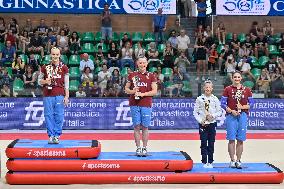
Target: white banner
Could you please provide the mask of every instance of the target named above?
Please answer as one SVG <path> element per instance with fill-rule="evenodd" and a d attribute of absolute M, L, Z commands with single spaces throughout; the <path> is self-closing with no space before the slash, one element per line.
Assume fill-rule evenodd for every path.
<path fill-rule="evenodd" d="M 159 8 L 163 8 L 163 14 L 176 14 L 176 0 L 123 0 L 123 7 L 124 11 L 128 14 L 157 14 L 158 7 Z"/>

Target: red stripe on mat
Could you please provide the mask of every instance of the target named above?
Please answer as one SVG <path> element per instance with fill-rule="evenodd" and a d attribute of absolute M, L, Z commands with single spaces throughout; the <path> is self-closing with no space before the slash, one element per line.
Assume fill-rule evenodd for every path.
<path fill-rule="evenodd" d="M 70 140 L 76 139 L 87 140 L 93 139 L 100 140 L 133 140 L 133 134 L 131 133 L 63 133 L 61 139 Z M 199 134 L 197 133 L 150 133 L 150 140 L 199 140 Z M 1 133 L 0 136 L 0 140 L 4 140 L 25 139 L 47 139 L 47 134 L 43 133 Z M 247 135 L 247 139 L 284 139 L 284 133 L 248 133 Z M 216 140 L 225 140 L 226 134 L 224 133 L 217 133 L 216 138 Z"/>

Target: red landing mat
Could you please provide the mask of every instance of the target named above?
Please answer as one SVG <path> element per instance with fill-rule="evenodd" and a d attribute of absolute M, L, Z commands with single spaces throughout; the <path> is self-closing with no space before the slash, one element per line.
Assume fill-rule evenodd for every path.
<path fill-rule="evenodd" d="M 46 140 L 39 140 L 21 139 L 17 139 L 9 144 L 6 150 L 6 154 L 8 158 L 83 158 L 81 159 L 90 158 L 94 158 L 98 157 L 101 151 L 101 144 L 96 140 L 61 140 L 59 144 L 48 144 Z"/>
<path fill-rule="evenodd" d="M 202 164 L 194 164 L 192 171 L 179 173 L 169 172 L 96 172 L 13 172 L 9 171 L 6 175 L 6 180 L 8 184 L 113 184 L 124 183 L 135 184 L 142 183 L 140 184 L 151 183 L 262 183 L 277 184 L 283 182 L 283 174 L 281 170 L 270 164 L 258 163 L 249 163 L 247 164 L 243 164 L 243 169 L 228 168 L 228 164 L 214 164 L 214 169 L 207 169 L 203 168 Z"/>
<path fill-rule="evenodd" d="M 186 152 L 171 152 L 148 152 L 147 157 L 138 157 L 132 152 L 102 152 L 97 159 L 89 159 L 85 160 L 75 159 L 9 159 L 7 162 L 7 166 L 8 170 L 15 171 L 111 171 L 115 172 L 122 171 L 146 171 L 144 172 L 153 171 L 164 171 L 168 172 L 172 171 L 176 171 L 180 172 L 183 171 L 192 170 L 193 162 L 190 157 Z"/>

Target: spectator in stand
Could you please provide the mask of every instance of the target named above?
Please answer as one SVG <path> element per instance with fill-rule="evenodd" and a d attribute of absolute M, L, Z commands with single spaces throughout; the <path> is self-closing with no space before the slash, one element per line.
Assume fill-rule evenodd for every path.
<path fill-rule="evenodd" d="M 254 78 L 254 76 L 251 72 L 250 69 L 251 71 L 251 67 L 250 65 L 247 61 L 247 57 L 245 56 L 244 56 L 237 65 L 238 70 L 241 72 L 243 78 L 245 78 L 244 76 L 248 77 L 251 81 L 253 81 L 257 78 Z"/>
<path fill-rule="evenodd" d="M 78 33 L 75 31 L 73 32 L 72 33 L 69 41 L 70 45 L 70 50 L 71 54 L 76 54 L 76 56 L 81 48 L 80 45 L 80 39 Z"/>
<path fill-rule="evenodd" d="M 85 53 L 81 55 L 81 59 L 82 58 L 80 62 L 80 71 L 83 72 L 85 68 L 85 67 L 89 67 L 92 73 L 94 70 L 94 62 L 90 59 L 88 54 L 86 53 Z"/>
<path fill-rule="evenodd" d="M 114 69 L 112 73 L 112 75 L 110 79 L 111 84 L 113 89 L 115 93 L 115 96 L 118 97 L 120 95 L 122 87 L 121 86 L 122 82 L 120 74 L 118 69 Z"/>
<path fill-rule="evenodd" d="M 225 45 L 223 50 L 221 52 L 219 56 L 218 62 L 219 66 L 219 69 L 221 73 L 224 73 L 225 69 L 225 63 L 227 59 L 227 57 L 231 55 L 233 56 L 233 52 L 232 49 L 229 48 L 229 45 Z"/>
<path fill-rule="evenodd" d="M 276 67 L 274 73 L 272 73 L 271 91 L 271 95 L 273 98 L 277 97 L 284 98 L 283 91 L 284 93 L 284 74 L 283 70 L 282 70 L 278 67 Z"/>
<path fill-rule="evenodd" d="M 255 51 L 254 49 L 255 57 L 258 58 L 259 58 L 259 54 L 260 54 L 268 56 L 268 47 L 267 40 L 264 35 L 263 32 L 259 32 L 259 34 L 257 38 L 255 40 Z"/>
<path fill-rule="evenodd" d="M 12 80 L 11 76 L 8 74 L 7 68 L 3 68 L 1 71 L 1 75 L 0 79 L 1 77 L 0 82 L 0 86 L 3 86 L 5 84 L 9 86 L 10 86 L 10 83 Z"/>
<path fill-rule="evenodd" d="M 33 71 L 33 70 L 32 66 L 27 66 L 25 72 L 22 77 L 23 77 L 24 85 L 25 89 L 32 94 L 33 97 L 36 97 L 35 93 L 36 85 L 36 75 Z"/>
<path fill-rule="evenodd" d="M 19 26 L 17 20 L 15 18 L 11 18 L 9 23 L 7 27 L 8 30 L 12 30 L 12 32 L 17 38 L 19 35 L 19 31 L 20 33 L 19 28 Z"/>
<path fill-rule="evenodd" d="M 159 43 L 163 43 L 164 39 L 164 32 L 166 31 L 167 25 L 167 19 L 166 15 L 163 15 L 162 12 L 163 12 L 162 8 L 159 8 L 158 10 L 158 14 L 154 15 L 153 18 L 153 22 L 152 26 L 154 35 L 155 33 L 156 45 L 158 45 Z"/>
<path fill-rule="evenodd" d="M 192 14 L 192 0 L 184 0 L 184 8 L 185 16 L 186 18 L 194 16 Z"/>
<path fill-rule="evenodd" d="M 172 49 L 173 47 L 174 55 L 177 55 L 178 51 L 178 41 L 177 34 L 175 30 L 172 30 L 171 34 L 170 32 L 170 36 L 168 40 L 168 41 L 171 45 Z"/>
<path fill-rule="evenodd" d="M 214 80 L 217 81 L 216 74 L 217 76 L 216 70 L 216 66 L 218 55 L 216 48 L 216 44 L 213 44 L 211 47 L 210 52 L 209 50 L 208 66 L 208 80 L 210 80 L 211 74 L 211 67 L 214 73 Z"/>
<path fill-rule="evenodd" d="M 65 53 L 69 52 L 69 38 L 65 35 L 65 31 L 63 30 L 61 30 L 59 35 L 57 37 L 57 46 L 61 52 L 61 54 L 67 54 Z"/>
<path fill-rule="evenodd" d="M 253 42 L 254 41 L 255 41 L 259 34 L 260 31 L 261 33 L 261 30 L 258 25 L 258 22 L 256 21 L 255 20 L 252 24 L 250 31 L 250 36 Z"/>
<path fill-rule="evenodd" d="M 64 30 L 65 35 L 64 33 L 64 35 L 68 37 L 70 36 L 71 32 L 69 26 L 66 24 L 64 24 L 62 30 Z"/>
<path fill-rule="evenodd" d="M 284 70 L 284 62 L 282 57 L 278 57 L 278 65 L 277 66 L 282 70 Z"/>
<path fill-rule="evenodd" d="M 32 37 L 31 37 L 29 46 L 28 47 L 28 53 L 40 53 L 42 58 L 43 56 L 44 58 L 44 50 L 43 46 L 44 46 L 43 40 L 41 36 L 39 36 L 39 32 L 37 30 Z"/>
<path fill-rule="evenodd" d="M 111 77 L 111 73 L 108 71 L 107 66 L 108 65 L 104 64 L 102 66 L 102 72 L 101 70 L 98 74 L 98 82 L 100 89 L 101 87 L 102 94 L 104 94 L 105 89 L 106 91 L 108 81 L 109 81 Z"/>
<path fill-rule="evenodd" d="M 202 25 L 204 29 L 206 25 L 206 11 L 207 7 L 206 0 L 199 0 L 197 3 L 197 12 L 198 10 L 197 19 L 197 28 L 200 25 Z"/>
<path fill-rule="evenodd" d="M 148 66 L 150 67 L 154 67 L 152 66 L 156 67 L 161 65 L 161 62 L 159 58 L 159 53 L 156 47 L 156 43 L 152 42 L 149 44 L 149 48 L 147 52 L 148 62 Z"/>
<path fill-rule="evenodd" d="M 281 78 L 281 69 L 278 67 L 274 68 L 274 70 L 271 74 L 268 70 L 268 73 L 270 73 L 271 81 L 273 82 Z"/>
<path fill-rule="evenodd" d="M 208 24 L 204 32 L 204 36 L 206 37 L 206 43 L 208 48 L 209 48 L 215 43 L 214 39 L 215 40 L 210 26 Z"/>
<path fill-rule="evenodd" d="M 35 55 L 33 53 L 31 54 L 30 55 L 29 59 L 27 63 L 28 66 L 32 66 L 34 72 L 38 75 L 39 73 L 40 67 L 40 63 L 38 59 L 35 59 Z"/>
<path fill-rule="evenodd" d="M 22 76 L 25 72 L 25 63 L 19 55 L 16 60 L 12 63 L 12 71 L 13 77 L 20 78 L 22 79 Z"/>
<path fill-rule="evenodd" d="M 205 44 L 206 46 L 206 39 L 203 34 L 202 34 L 197 37 L 196 40 L 194 47 L 196 52 L 197 68 L 197 76 L 195 80 L 198 81 L 199 81 L 200 77 L 200 72 L 202 68 L 203 70 L 202 81 L 205 81 L 206 67 L 206 56 L 207 50 Z"/>
<path fill-rule="evenodd" d="M 212 13 L 210 14 L 215 15 L 216 15 L 216 0 L 210 0 L 211 7 Z"/>
<path fill-rule="evenodd" d="M 18 49 L 21 50 L 24 55 L 26 52 L 26 50 L 30 42 L 30 38 L 27 31 L 23 31 L 22 33 L 23 34 L 19 36 L 19 42 Z"/>
<path fill-rule="evenodd" d="M 233 76 L 233 74 L 236 70 L 237 63 L 236 63 L 234 58 L 231 54 L 229 57 L 228 55 L 226 62 L 225 61 L 225 66 L 228 78 L 232 81 L 230 82 L 233 82 L 232 74 Z"/>
<path fill-rule="evenodd" d="M 5 41 L 5 36 L 7 32 L 6 23 L 5 25 L 5 21 L 1 16 L 0 18 L 0 43 L 4 43 Z"/>
<path fill-rule="evenodd" d="M 220 22 L 218 25 L 216 32 L 216 34 L 218 38 L 219 44 L 225 44 L 226 42 L 226 30 L 225 26 L 223 22 Z"/>
<path fill-rule="evenodd" d="M 87 97 L 86 96 L 86 94 L 82 85 L 81 84 L 78 88 L 78 91 L 76 91 L 76 97 L 81 98 Z"/>
<path fill-rule="evenodd" d="M 179 70 L 179 69 L 176 65 L 173 70 L 173 74 L 171 78 L 170 77 L 170 81 L 174 84 L 169 87 L 167 87 L 167 90 L 169 90 L 169 96 L 172 97 L 179 97 L 180 95 L 180 91 L 182 87 L 183 75 Z"/>
<path fill-rule="evenodd" d="M 134 49 L 134 53 L 135 59 L 136 61 L 138 58 L 142 58 L 145 57 L 146 53 L 146 51 L 142 46 L 142 42 L 140 41 L 138 42 L 137 43 L 137 48 Z"/>
<path fill-rule="evenodd" d="M 119 55 L 119 51 L 116 44 L 117 43 L 111 42 L 110 47 L 108 53 L 108 68 L 113 67 L 120 67 Z"/>
<path fill-rule="evenodd" d="M 180 24 L 180 21 L 178 17 L 175 21 L 175 24 L 169 28 L 167 33 L 169 37 L 171 35 L 172 31 L 175 31 L 177 36 L 180 35 L 180 31 L 182 28 Z"/>
<path fill-rule="evenodd" d="M 44 38 L 45 49 L 47 50 L 47 54 L 50 54 L 51 49 L 54 47 L 56 47 L 57 38 L 53 35 L 53 33 L 51 29 L 50 30 L 49 28 L 47 37 Z"/>
<path fill-rule="evenodd" d="M 282 32 L 281 36 L 281 40 L 279 44 L 279 50 L 281 53 L 282 58 L 284 58 L 284 35 Z"/>
<path fill-rule="evenodd" d="M 6 41 L 6 46 L 4 47 L 0 53 L 0 67 L 3 67 L 5 63 L 10 63 L 14 61 L 16 57 L 16 50 L 14 46 L 12 46 L 11 41 Z"/>
<path fill-rule="evenodd" d="M 264 69 L 262 69 L 261 75 L 257 78 L 256 82 L 257 86 L 257 90 L 258 90 L 264 93 L 265 94 L 265 98 L 269 97 L 268 96 L 268 92 L 270 88 L 270 85 L 271 79 L 269 75 L 269 73 L 265 67 Z"/>
<path fill-rule="evenodd" d="M 10 97 L 11 95 L 10 87 L 9 84 L 3 84 L 1 90 L 1 97 Z"/>
<path fill-rule="evenodd" d="M 57 36 L 58 35 L 60 34 L 60 30 L 59 21 L 56 19 L 54 19 L 50 28 L 51 32 L 52 30 L 53 35 Z"/>
<path fill-rule="evenodd" d="M 155 76 L 157 79 L 157 88 L 158 92 L 156 96 L 159 97 L 161 97 L 163 94 L 163 87 L 164 75 L 160 72 L 162 72 L 162 68 L 159 66 L 158 68 L 157 66 L 157 71 L 155 72 Z"/>
<path fill-rule="evenodd" d="M 91 71 L 90 67 L 85 67 L 81 77 L 82 86 L 85 87 L 91 87 L 89 88 L 93 87 L 94 83 L 93 85 L 94 78 L 93 73 Z"/>
<path fill-rule="evenodd" d="M 21 31 L 24 32 L 22 31 L 27 31 L 28 32 L 28 36 L 30 37 L 32 33 L 33 35 L 34 29 L 34 27 L 33 26 L 30 18 L 29 18 L 27 19 L 26 20 L 25 24 L 22 28 Z"/>
<path fill-rule="evenodd" d="M 278 67 L 277 57 L 275 56 L 274 56 L 266 63 L 266 67 L 269 72 L 269 73 L 273 73 L 276 67 Z"/>
<path fill-rule="evenodd" d="M 103 64 L 107 64 L 107 60 L 106 60 L 102 51 L 102 46 L 98 46 L 98 51 L 95 56 L 95 62 L 97 66 L 101 66 Z"/>
<path fill-rule="evenodd" d="M 123 47 L 125 46 L 128 41 L 130 44 L 131 47 L 132 45 L 132 41 L 129 37 L 127 33 L 125 33 L 124 32 L 123 37 L 120 41 L 120 46 Z"/>
<path fill-rule="evenodd" d="M 183 51 L 184 53 L 185 51 L 187 58 L 189 54 L 188 52 L 188 49 L 190 45 L 190 40 L 189 35 L 188 37 L 185 33 L 185 31 L 183 28 L 180 32 L 180 36 L 177 37 L 178 41 L 178 51 L 181 52 Z"/>
<path fill-rule="evenodd" d="M 239 42 L 238 37 L 236 33 L 233 33 L 233 37 L 229 44 L 229 46 L 234 52 L 234 54 L 238 54 L 238 51 L 240 47 L 240 40 Z"/>
<path fill-rule="evenodd" d="M 112 15 L 109 9 L 109 4 L 107 3 L 104 4 L 104 9 L 101 15 L 101 28 L 102 36 L 102 40 L 110 40 L 112 37 L 112 30 L 111 15 Z"/>
<path fill-rule="evenodd" d="M 15 47 L 16 50 L 17 48 L 17 38 L 15 34 L 14 35 L 11 29 L 9 29 L 7 34 L 5 36 L 5 40 L 6 42 L 9 41 L 11 42 L 11 45 Z"/>
<path fill-rule="evenodd" d="M 204 35 L 204 31 L 205 33 L 203 26 L 204 25 L 199 24 L 201 25 L 197 25 L 199 26 L 195 29 L 195 38 L 196 38 L 200 35 Z"/>
<path fill-rule="evenodd" d="M 102 97 L 102 95 L 101 88 L 99 87 L 97 82 L 94 82 L 94 86 L 92 88 L 90 92 L 91 97 Z"/>
<path fill-rule="evenodd" d="M 132 70 L 135 70 L 135 67 L 134 62 L 132 56 L 133 58 L 133 49 L 131 47 L 129 42 L 126 42 L 124 47 L 121 50 L 121 61 L 120 59 L 121 64 L 121 68 L 122 70 L 125 66 L 129 66 Z"/>
<path fill-rule="evenodd" d="M 189 68 L 190 62 L 186 56 L 184 52 L 181 52 L 179 57 L 176 58 L 174 63 L 175 64 L 173 65 L 178 67 L 180 72 L 182 73 L 186 80 L 187 79 L 189 80 L 189 77 L 186 69 L 187 69 L 188 66 Z M 188 78 L 186 78 L 187 76 Z"/>
<path fill-rule="evenodd" d="M 267 39 L 267 41 L 270 45 L 271 43 L 272 45 L 273 41 L 271 41 L 274 34 L 274 29 L 271 24 L 271 21 L 270 20 L 266 20 L 265 24 L 263 28 L 263 30 L 262 28 L 264 34 Z"/>
<path fill-rule="evenodd" d="M 46 25 L 45 21 L 46 20 L 42 18 L 40 21 L 40 24 L 37 26 L 37 30 L 40 36 L 47 36 L 48 28 L 50 28 Z"/>
<path fill-rule="evenodd" d="M 173 68 L 174 66 L 174 52 L 173 48 L 172 48 L 170 43 L 166 43 L 166 46 L 163 53 L 163 66 L 166 67 Z"/>
<path fill-rule="evenodd" d="M 245 44 L 246 48 L 250 50 L 251 54 L 253 54 L 253 51 L 254 41 L 251 40 L 251 36 L 250 35 L 246 35 L 246 38 L 244 42 L 241 43 Z"/>
<path fill-rule="evenodd" d="M 248 57 L 253 54 L 252 53 L 252 52 L 250 48 L 247 48 L 246 43 L 241 43 L 241 48 L 239 48 L 238 52 L 238 56 L 241 60 L 244 56 Z"/>

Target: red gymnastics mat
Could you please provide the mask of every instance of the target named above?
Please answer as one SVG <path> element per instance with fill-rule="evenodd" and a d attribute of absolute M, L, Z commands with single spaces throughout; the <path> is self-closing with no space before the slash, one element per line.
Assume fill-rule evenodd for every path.
<path fill-rule="evenodd" d="M 9 158 L 83 158 L 81 159 L 90 158 L 94 158 L 98 157 L 101 151 L 101 144 L 96 140 L 61 140 L 59 144 L 48 144 L 48 140 L 40 140 L 20 139 L 16 139 L 7 146 L 6 151 L 6 156 Z"/>
<path fill-rule="evenodd" d="M 218 164 L 216 163 L 212 169 L 207 169 L 203 168 L 202 164 L 194 164 L 193 169 L 190 171 L 180 173 L 168 172 L 15 172 L 9 171 L 6 175 L 6 180 L 8 184 L 30 184 L 28 185 L 37 184 L 121 184 L 125 183 L 134 184 L 150 184 L 159 183 L 163 184 L 168 183 L 207 183 L 254 183 L 278 184 L 283 182 L 283 174 L 281 170 L 270 164 L 260 163 L 251 163 L 243 164 L 243 169 L 228 168 L 228 164 Z"/>
<path fill-rule="evenodd" d="M 193 162 L 190 156 L 185 152 L 175 152 L 171 151 L 169 152 L 149 152 L 147 157 L 138 157 L 132 152 L 102 152 L 98 158 L 94 159 L 88 159 L 84 160 L 76 159 L 9 159 L 7 162 L 7 166 L 8 170 L 15 171 L 110 171 L 114 172 L 123 171 L 159 171 L 163 172 L 178 171 L 178 172 L 192 170 Z"/>

